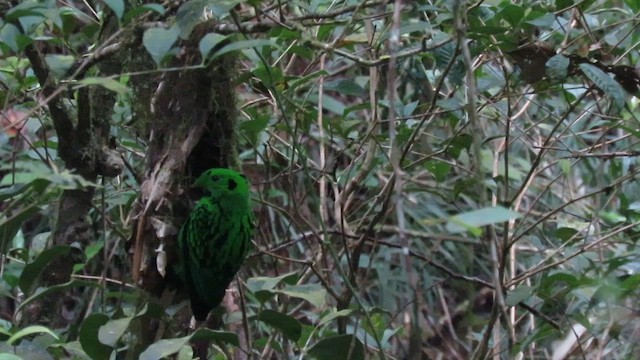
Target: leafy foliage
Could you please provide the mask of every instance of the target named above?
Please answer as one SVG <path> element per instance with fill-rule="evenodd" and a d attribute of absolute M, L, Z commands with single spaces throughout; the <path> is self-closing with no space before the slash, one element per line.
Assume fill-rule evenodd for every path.
<path fill-rule="evenodd" d="M 638 34 L 638 1 L 486 1 L 472 4 L 460 1 L 325 1 L 267 2 L 254 0 L 147 2 L 101 1 L 61 2 L 50 0 L 0 3 L 0 159 L 0 250 L 2 254 L 0 301 L 0 359 L 23 359 L 192 358 L 191 342 L 214 341 L 215 358 L 419 358 L 484 359 L 496 356 L 533 359 L 587 357 L 638 358 L 638 308 L 640 192 L 637 185 L 638 103 Z M 257 223 L 253 248 L 224 302 L 226 309 L 222 329 L 189 330 L 190 311 L 185 295 L 142 290 L 136 282 L 130 254 L 137 223 L 137 196 L 146 175 L 143 170 L 157 136 L 143 122 L 167 107 L 176 116 L 190 111 L 165 98 L 143 98 L 143 90 L 160 91 L 170 76 L 225 66 L 229 55 L 235 58 L 233 85 L 239 110 L 236 121 L 238 160 L 253 186 L 251 196 Z M 174 241 L 155 251 L 158 273 L 175 264 L 177 229 L 156 227 Z M 61 231 L 61 223 L 79 213 L 65 199 L 84 195 L 91 204 L 80 217 L 90 226 Z M 30 319 L 44 299 L 60 298 L 65 294 L 65 305 Z M 47 279 L 60 261 L 70 266 L 71 277 L 57 284 Z M 83 131 L 83 122 L 60 117 L 62 113 L 106 121 L 107 127 L 92 123 Z M 183 204 L 175 204 L 172 216 L 179 219 Z M 87 150 L 92 142 L 100 145 L 97 154 Z M 122 166 L 110 168 L 113 153 Z M 88 164 L 98 170 L 92 172 L 77 164 Z"/>

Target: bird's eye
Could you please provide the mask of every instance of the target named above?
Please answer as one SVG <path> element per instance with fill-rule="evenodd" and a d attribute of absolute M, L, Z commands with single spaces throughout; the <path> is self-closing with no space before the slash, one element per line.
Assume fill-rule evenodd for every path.
<path fill-rule="evenodd" d="M 211 180 L 214 181 L 214 182 L 219 180 L 221 178 L 218 176 L 212 176 Z"/>
<path fill-rule="evenodd" d="M 229 180 L 228 184 L 228 188 L 229 190 L 233 190 L 237 187 L 237 183 L 233 180 Z"/>

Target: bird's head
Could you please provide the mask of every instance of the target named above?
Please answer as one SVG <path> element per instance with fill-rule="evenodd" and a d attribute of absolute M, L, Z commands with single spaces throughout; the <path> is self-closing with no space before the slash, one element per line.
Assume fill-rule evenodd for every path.
<path fill-rule="evenodd" d="M 212 196 L 216 197 L 225 196 L 242 196 L 248 198 L 249 192 L 249 184 L 245 176 L 233 170 L 224 168 L 213 168 L 202 173 L 194 183 L 195 186 L 204 190 Z"/>

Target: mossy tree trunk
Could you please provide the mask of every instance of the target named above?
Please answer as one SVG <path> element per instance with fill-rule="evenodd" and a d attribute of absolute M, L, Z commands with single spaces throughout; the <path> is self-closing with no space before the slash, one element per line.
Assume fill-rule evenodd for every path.
<path fill-rule="evenodd" d="M 143 180 L 137 204 L 137 224 L 132 239 L 132 276 L 137 285 L 159 298 L 167 287 L 167 277 L 171 277 L 171 268 L 177 260 L 175 253 L 178 230 L 193 205 L 190 185 L 193 179 L 206 170 L 215 167 L 234 167 L 237 162 L 235 131 L 236 103 L 232 77 L 235 59 L 224 55 L 206 67 L 197 67 L 203 63 L 198 47 L 199 40 L 214 27 L 212 23 L 203 23 L 196 27 L 188 40 L 181 41 L 178 45 L 178 55 L 166 66 L 173 69 L 180 68 L 185 70 L 161 71 L 154 80 L 142 77 L 132 77 L 131 84 L 136 97 L 135 120 L 147 137 L 146 161 Z M 141 36 L 137 40 L 138 51 L 132 51 L 128 71 L 134 72 L 153 66 L 149 55 L 142 49 Z M 136 349 L 130 353 L 135 354 L 162 334 L 147 330 L 148 339 L 139 339 Z M 151 323 L 143 324 L 141 328 L 153 328 Z"/>
<path fill-rule="evenodd" d="M 202 24 L 193 31 L 190 39 L 180 42 L 178 54 L 167 67 L 185 70 L 161 72 L 155 87 L 149 87 L 148 79 L 134 78 L 131 83 L 137 98 L 149 100 L 137 102 L 136 121 L 143 125 L 148 141 L 144 177 L 139 198 L 138 226 L 135 243 L 133 276 L 142 287 L 156 294 L 163 289 L 164 278 L 157 270 L 155 249 L 162 245 L 165 250 L 174 248 L 177 230 L 187 214 L 190 204 L 188 198 L 190 180 L 209 168 L 234 166 L 236 162 L 234 127 L 236 114 L 235 97 L 232 84 L 233 58 L 223 57 L 206 67 L 194 68 L 203 62 L 197 45 L 199 41 L 214 24 Z M 146 67 L 149 62 L 148 55 L 142 51 L 134 51 L 131 63 Z"/>

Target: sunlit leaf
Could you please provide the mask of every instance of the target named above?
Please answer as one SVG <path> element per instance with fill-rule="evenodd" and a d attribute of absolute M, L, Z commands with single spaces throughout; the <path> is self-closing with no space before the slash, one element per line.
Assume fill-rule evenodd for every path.
<path fill-rule="evenodd" d="M 276 286 L 282 282 L 287 280 L 296 279 L 297 275 L 294 271 L 277 277 L 253 277 L 248 279 L 246 283 L 247 289 L 253 292 L 268 290 L 273 290 Z"/>
<path fill-rule="evenodd" d="M 23 360 L 22 358 L 13 354 L 7 353 L 0 353 L 0 360 Z"/>
<path fill-rule="evenodd" d="M 206 59 L 209 54 L 211 50 L 220 44 L 228 38 L 228 36 L 223 35 L 215 33 L 209 33 L 203 37 L 200 41 L 199 45 L 199 49 L 203 59 Z"/>
<path fill-rule="evenodd" d="M 278 289 L 273 291 L 280 293 L 293 297 L 300 298 L 310 302 L 314 306 L 318 308 L 325 304 L 326 298 L 326 290 L 319 284 L 302 284 L 304 285 L 287 286 L 282 289 Z"/>
<path fill-rule="evenodd" d="M 128 329 L 129 325 L 134 318 L 132 317 L 125 318 L 114 320 L 110 320 L 105 324 L 100 327 L 98 334 L 98 340 L 103 344 L 107 345 L 111 347 L 116 347 L 118 341 L 126 331 Z"/>
<path fill-rule="evenodd" d="M 14 334 L 7 340 L 7 344 L 11 346 L 21 339 L 29 335 L 45 333 L 50 335 L 57 340 L 59 338 L 57 334 L 48 328 L 43 326 L 33 325 L 20 330 Z"/>
<path fill-rule="evenodd" d="M 173 27 L 169 29 L 155 28 L 147 29 L 143 35 L 143 45 L 149 53 L 154 61 L 159 65 L 163 58 L 167 55 L 178 38 L 178 33 L 177 28 Z"/>
<path fill-rule="evenodd" d="M 522 215 L 505 207 L 495 206 L 471 211 L 450 217 L 446 225 L 447 231 L 450 233 L 458 233 L 493 224 L 500 223 L 511 220 L 520 218 Z"/>
<path fill-rule="evenodd" d="M 239 346 L 239 341 L 237 335 L 234 333 L 219 331 L 214 331 L 209 329 L 201 328 L 192 333 L 192 335 L 180 338 L 172 339 L 165 339 L 158 341 L 151 345 L 140 355 L 139 360 L 155 360 L 167 357 L 177 353 L 192 340 L 204 340 Z"/>

